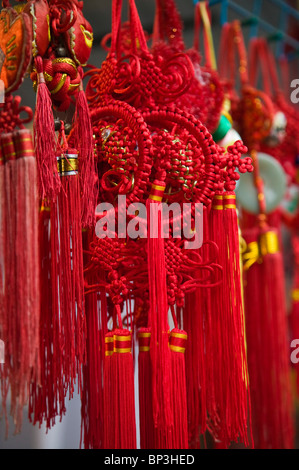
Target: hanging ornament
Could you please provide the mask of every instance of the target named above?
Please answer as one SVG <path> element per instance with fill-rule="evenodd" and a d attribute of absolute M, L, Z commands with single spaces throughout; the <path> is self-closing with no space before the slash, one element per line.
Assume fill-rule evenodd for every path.
<path fill-rule="evenodd" d="M 5 238 L 7 242 L 4 266 L 4 293 L 3 304 L 5 309 L 1 317 L 1 328 L 2 336 L 5 346 L 5 364 L 3 380 L 8 382 L 4 389 L 9 386 L 11 394 L 11 408 L 10 412 L 13 417 L 16 432 L 20 432 L 22 423 L 23 409 L 27 402 L 31 380 L 39 381 L 40 375 L 39 346 L 40 292 L 38 245 L 38 206 L 36 162 L 30 132 L 26 130 L 15 130 L 14 132 L 1 134 L 2 154 L 4 158 L 4 179 L 5 199 L 4 214 L 11 214 L 9 222 L 6 226 Z M 21 213 L 24 218 L 24 223 L 20 223 Z M 6 400 L 7 391 L 1 399 Z"/>
<path fill-rule="evenodd" d="M 46 308 L 42 311 L 40 335 L 42 370 L 41 384 L 32 382 L 29 409 L 29 418 L 34 423 L 46 423 L 47 429 L 53 425 L 57 416 L 61 418 L 65 414 L 67 393 L 71 399 L 77 383 L 80 395 L 82 391 L 82 368 L 86 358 L 86 326 L 84 289 L 82 228 L 88 229 L 94 225 L 97 190 L 97 179 L 95 170 L 94 147 L 89 111 L 83 87 L 83 68 L 89 57 L 92 44 L 92 29 L 82 14 L 82 3 L 75 0 L 66 2 L 38 0 L 27 4 L 25 8 L 32 16 L 34 35 L 32 55 L 31 79 L 37 92 L 37 103 L 35 113 L 35 135 L 41 204 L 40 223 L 41 285 L 42 297 L 48 299 Z"/>
<path fill-rule="evenodd" d="M 291 403 L 287 330 L 283 264 L 278 231 L 268 223 L 266 213 L 271 203 L 270 197 L 266 198 L 267 187 L 273 187 L 273 182 L 265 187 L 261 172 L 264 159 L 258 157 L 258 153 L 266 139 L 271 135 L 276 108 L 267 94 L 257 90 L 248 82 L 247 59 L 240 23 L 236 21 L 231 24 L 228 31 L 228 38 L 237 46 L 241 84 L 240 97 L 235 93 L 231 93 L 232 100 L 232 115 L 253 159 L 254 172 L 253 172 L 258 204 L 258 215 L 251 226 L 245 217 L 241 222 L 242 235 L 247 245 L 243 254 L 244 276 L 244 298 L 247 346 L 254 444 L 256 448 L 289 448 L 293 446 L 292 402 Z M 251 210 L 255 213 L 257 208 L 251 204 Z M 282 181 L 279 174 L 278 181 Z M 277 347 L 279 343 L 279 355 Z M 234 68 L 232 59 L 231 64 Z"/>
<path fill-rule="evenodd" d="M 182 233 L 176 241 L 169 232 L 169 241 L 163 238 L 162 202 L 178 202 L 182 215 L 183 203 L 203 203 L 207 213 L 216 192 L 222 190 L 226 181 L 228 190 L 233 191 L 232 182 L 238 179 L 236 168 L 246 172 L 251 170 L 250 158 L 241 162 L 240 155 L 247 149 L 238 141 L 225 153 L 214 141 L 204 125 L 188 112 L 175 107 L 178 98 L 183 98 L 193 74 L 191 61 L 184 52 L 158 55 L 149 52 L 134 2 L 130 1 L 130 25 L 121 28 L 121 1 L 114 1 L 112 6 L 113 24 L 109 53 L 101 68 L 90 70 L 87 91 L 96 143 L 99 174 L 99 202 L 105 201 L 110 204 L 107 216 L 99 212 L 97 226 L 100 232 L 106 222 L 109 237 L 96 235 L 89 246 L 90 260 L 84 270 L 92 280 L 86 287 L 86 295 L 107 293 L 108 297 L 106 308 L 108 331 L 105 335 L 107 356 L 104 362 L 103 397 L 109 400 L 111 387 L 116 379 L 109 343 L 114 332 L 129 315 L 130 305 L 134 302 L 133 326 L 139 328 L 141 351 L 139 366 L 141 388 L 151 398 L 152 412 L 142 409 L 145 398 L 139 400 L 140 410 L 142 445 L 153 445 L 157 448 L 179 448 L 187 446 L 186 428 L 188 424 L 187 407 L 187 391 L 185 381 L 179 384 L 178 375 L 184 377 L 184 355 L 173 356 L 170 346 L 179 347 L 171 336 L 168 315 L 169 307 L 172 312 L 175 330 L 182 342 L 182 351 L 173 351 L 183 353 L 187 332 L 179 326 L 183 320 L 184 298 L 200 287 L 216 288 L 222 281 L 222 267 L 217 262 L 217 246 L 215 242 L 205 241 L 214 253 L 204 260 L 198 249 L 189 251 L 183 247 L 187 237 Z M 233 317 L 238 372 L 233 372 L 229 379 L 241 384 L 242 391 L 239 395 L 227 390 L 227 401 L 235 403 L 235 410 L 242 410 L 244 419 L 230 423 L 233 429 L 228 432 L 223 416 L 219 419 L 219 403 L 214 403 L 215 417 L 218 421 L 218 427 L 227 438 L 247 440 L 247 420 L 249 412 L 247 405 L 246 362 L 242 351 L 245 346 L 239 304 Z M 120 221 L 126 226 L 134 222 L 135 212 L 129 212 L 132 202 L 139 211 L 141 202 L 146 208 L 147 218 L 137 217 L 139 225 L 137 238 L 130 238 L 126 232 L 120 236 L 116 229 Z M 110 411 L 104 406 L 104 422 L 108 428 L 108 437 L 112 434 Z M 202 432 L 204 432 L 207 413 L 206 403 L 202 402 Z M 211 328 L 210 345 L 212 350 L 212 331 L 215 319 L 212 314 L 210 320 Z M 191 231 L 195 226 L 195 213 L 191 211 Z M 152 212 L 156 217 L 157 225 L 148 217 Z M 171 216 L 171 227 L 180 217 Z M 126 197 L 120 208 L 118 196 Z M 149 237 L 151 230 L 156 230 L 156 238 Z M 130 48 L 126 41 L 129 34 Z M 113 440 L 112 446 L 121 441 Z M 150 364 L 146 372 L 144 364 Z M 228 371 L 234 370 L 226 364 Z M 171 367 L 176 363 L 179 369 Z M 125 432 L 124 426 L 119 432 Z"/>

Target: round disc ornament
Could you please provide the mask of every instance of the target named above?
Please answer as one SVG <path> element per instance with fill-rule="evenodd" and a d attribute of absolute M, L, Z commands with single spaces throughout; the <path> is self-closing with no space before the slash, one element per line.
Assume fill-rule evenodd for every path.
<path fill-rule="evenodd" d="M 277 208 L 283 199 L 287 188 L 287 180 L 286 175 L 280 163 L 268 154 L 259 152 L 257 155 L 259 166 L 260 175 L 263 181 L 266 206 L 266 213 L 271 213 Z M 237 199 L 241 206 L 247 211 L 252 214 L 259 214 L 259 210 L 258 197 L 253 174 L 246 173 L 241 176 L 236 188 L 236 193 Z"/>

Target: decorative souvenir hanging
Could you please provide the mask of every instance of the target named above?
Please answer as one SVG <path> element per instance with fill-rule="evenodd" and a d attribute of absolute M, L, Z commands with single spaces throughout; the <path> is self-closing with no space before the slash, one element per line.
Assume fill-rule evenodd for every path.
<path fill-rule="evenodd" d="M 222 88 L 216 70 L 216 64 L 215 55 L 211 31 L 210 14 L 207 2 L 198 2 L 195 8 L 195 20 L 194 43 L 192 48 L 187 51 L 184 43 L 182 31 L 183 29 L 181 20 L 175 5 L 174 1 L 157 0 L 156 5 L 156 13 L 152 45 L 152 51 L 155 58 L 162 56 L 166 59 L 171 57 L 174 62 L 183 52 L 191 60 L 194 72 L 189 78 L 188 86 L 183 94 L 176 99 L 172 98 L 173 105 L 191 114 L 202 122 L 208 129 L 211 133 L 215 131 L 219 122 L 224 97 Z M 202 20 L 204 29 L 205 65 L 203 65 L 199 49 L 200 24 Z"/>
<path fill-rule="evenodd" d="M 31 58 L 31 45 L 32 33 L 30 17 L 20 14 L 9 6 L 9 2 L 3 2 L 5 7 L 0 14 L 0 40 L 2 49 L 5 53 L 2 58 L 1 79 L 4 85 L 3 102 L 0 106 L 1 156 L 0 184 L 1 188 L 1 279 L 0 336 L 4 346 L 4 364 L 0 366 L 2 405 L 6 420 L 6 433 L 8 433 L 8 411 L 6 407 L 9 393 L 11 406 L 9 412 L 14 420 L 15 432 L 20 432 L 23 418 L 23 409 L 28 401 L 30 384 L 32 379 L 40 381 L 39 340 L 40 298 L 38 243 L 38 205 L 36 161 L 30 132 L 24 128 L 32 119 L 32 112 L 30 108 L 21 106 L 21 97 L 11 95 L 22 83 Z M 21 119 L 24 112 L 26 117 Z"/>
<path fill-rule="evenodd" d="M 29 416 L 33 423 L 45 421 L 48 428 L 54 424 L 56 416 L 62 417 L 65 412 L 65 401 L 67 393 L 72 397 L 76 381 L 80 394 L 82 390 L 82 367 L 85 361 L 86 325 L 84 306 L 83 250 L 82 239 L 82 228 L 92 227 L 95 220 L 94 214 L 97 194 L 93 138 L 90 117 L 82 82 L 83 74 L 82 66 L 86 65 L 92 46 L 92 29 L 82 14 L 82 3 L 76 0 L 64 2 L 53 0 L 48 3 L 37 0 L 34 4 L 37 21 L 35 31 L 36 45 L 33 49 L 34 62 L 31 77 L 37 92 L 37 98 L 34 129 L 42 204 L 40 218 L 41 289 L 43 298 L 47 298 L 46 308 L 42 311 L 40 340 L 42 347 L 43 368 L 41 388 L 37 382 L 32 384 L 30 397 Z M 46 40 L 45 32 L 38 20 L 46 7 L 49 26 L 47 30 L 48 47 L 42 47 Z"/>
<path fill-rule="evenodd" d="M 275 109 L 270 97 L 263 92 L 257 90 L 248 83 L 246 53 L 240 23 L 236 21 L 230 25 L 227 34 L 231 45 L 235 44 L 238 52 L 241 86 L 239 99 L 237 94 L 232 94 L 232 115 L 253 159 L 254 169 L 254 181 L 258 202 L 259 214 L 256 218 L 254 226 L 245 225 L 241 220 L 242 235 L 248 246 L 243 254 L 244 272 L 244 293 L 248 360 L 252 409 L 254 443 L 256 448 L 289 448 L 293 446 L 292 406 L 290 388 L 289 365 L 283 263 L 277 230 L 269 225 L 267 219 L 263 182 L 259 170 L 258 152 L 264 140 L 270 136 Z M 234 74 L 233 58 L 231 58 L 231 78 Z M 233 46 L 227 49 L 234 51 Z"/>
<path fill-rule="evenodd" d="M 99 202 L 109 202 L 107 217 L 100 211 L 98 215 L 98 236 L 90 243 L 88 252 L 90 259 L 85 270 L 92 283 L 87 286 L 86 296 L 97 294 L 101 304 L 101 320 L 106 317 L 109 327 L 105 337 L 105 348 L 103 392 L 100 384 L 96 385 L 102 400 L 115 400 L 109 391 L 111 384 L 115 383 L 114 393 L 119 394 L 122 385 L 122 396 L 126 403 L 131 403 L 130 396 L 131 384 L 118 383 L 113 355 L 118 353 L 117 338 L 124 321 L 131 326 L 131 334 L 138 327 L 141 352 L 139 363 L 140 393 L 146 392 L 152 401 L 152 413 L 141 407 L 145 397 L 139 399 L 141 430 L 148 429 L 148 436 L 141 432 L 142 443 L 159 448 L 179 448 L 187 446 L 186 386 L 177 377 L 185 377 L 183 356 L 175 356 L 185 351 L 186 332 L 180 328 L 184 315 L 184 296 L 200 287 L 214 287 L 222 282 L 222 266 L 217 265 L 217 244 L 207 239 L 205 260 L 197 250 L 185 250 L 184 243 L 189 239 L 181 232 L 177 240 L 171 236 L 164 241 L 161 215 L 162 201 L 177 202 L 182 215 L 183 203 L 204 203 L 204 221 L 215 193 L 224 189 L 233 191 L 237 167 L 242 172 L 252 169 L 250 159 L 241 160 L 241 154 L 246 150 L 240 141 L 226 151 L 216 145 L 205 127 L 192 115 L 173 106 L 178 96 L 183 96 L 193 75 L 188 57 L 183 53 L 156 58 L 148 50 L 134 1 L 130 0 L 130 27 L 121 28 L 121 1 L 115 0 L 112 6 L 112 25 L 111 46 L 108 56 L 100 69 L 91 69 L 87 90 L 97 148 L 100 190 Z M 211 419 L 225 442 L 240 438 L 247 444 L 248 403 L 244 333 L 242 312 L 240 304 L 230 315 L 235 328 L 224 324 L 223 349 L 233 343 L 235 354 L 225 366 L 234 385 L 225 392 L 225 400 L 213 402 L 214 415 Z M 127 432 L 127 422 L 133 423 L 132 406 L 125 407 L 121 414 L 111 401 L 111 408 L 104 407 L 104 440 L 111 446 L 125 446 L 134 441 L 134 427 L 122 442 L 111 427 L 111 415 L 121 428 L 120 433 Z M 140 203 L 147 207 L 147 218 L 139 217 L 136 239 L 116 232 L 119 221 L 133 225 L 136 210 L 141 211 Z M 85 438 L 96 425 L 91 425 L 92 415 L 83 417 L 84 444 L 91 445 Z M 220 332 L 221 326 L 211 312 L 209 353 L 213 348 L 212 330 L 217 321 Z M 224 421 L 224 403 L 229 401 L 231 421 Z M 175 329 L 169 334 L 168 309 L 172 312 Z M 99 236 L 105 223 L 112 239 Z M 130 34 L 130 51 L 123 43 Z M 196 218 L 192 211 L 191 230 L 195 226 Z M 117 196 L 126 197 L 121 207 Z M 172 215 L 170 222 L 171 227 L 178 220 Z M 155 239 L 148 235 L 152 230 L 156 230 Z M 101 302 L 107 292 L 109 301 Z M 230 250 L 239 250 L 239 242 Z M 218 377 L 219 390 L 224 384 Z M 93 390 L 87 391 L 86 403 Z M 131 203 L 135 203 L 134 210 L 129 208 Z M 131 364 L 122 364 L 131 370 Z M 148 371 L 144 370 L 146 364 L 150 364 Z M 156 227 L 153 220 L 160 221 Z M 102 326 L 99 333 L 103 339 Z"/>
<path fill-rule="evenodd" d="M 95 170 L 93 137 L 89 111 L 83 87 L 83 66 L 87 63 L 92 47 L 92 29 L 82 14 L 83 3 L 78 1 L 32 0 L 13 7 L 6 0 L 0 16 L 1 30 L 1 47 L 5 52 L 0 77 L 5 86 L 5 102 L 0 117 L 4 163 L 0 178 L 5 179 L 5 189 L 2 193 L 1 202 L 12 216 L 5 237 L 9 244 L 4 261 L 1 260 L 1 294 L 4 298 L 0 327 L 6 345 L 5 384 L 1 386 L 5 400 L 10 385 L 12 397 L 12 411 L 16 424 L 16 431 L 20 430 L 23 406 L 29 402 L 29 417 L 35 423 L 45 421 L 48 429 L 55 421 L 55 417 L 64 415 L 67 390 L 72 395 L 76 381 L 81 392 L 81 369 L 85 359 L 85 331 L 82 229 L 94 226 L 97 191 L 97 178 Z M 21 130 L 32 118 L 31 109 L 27 119 L 21 121 L 20 113 L 28 109 L 20 107 L 20 98 L 10 96 L 21 84 L 29 70 L 37 95 L 34 119 L 34 151 L 30 145 L 31 139 L 29 131 L 14 131 L 18 126 Z M 19 211 L 26 215 L 25 228 L 19 224 Z M 39 195 L 35 192 L 38 180 Z M 38 203 L 41 208 L 38 222 Z"/>

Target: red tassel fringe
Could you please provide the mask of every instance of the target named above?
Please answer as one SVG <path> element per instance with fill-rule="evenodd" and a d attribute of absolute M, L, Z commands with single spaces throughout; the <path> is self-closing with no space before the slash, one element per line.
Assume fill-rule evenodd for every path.
<path fill-rule="evenodd" d="M 239 252 L 239 237 L 235 203 L 235 197 L 233 193 L 216 194 L 210 214 L 211 239 L 217 243 L 219 248 L 219 262 L 223 268 L 223 283 L 211 291 L 211 306 L 212 338 L 214 349 L 212 353 L 213 380 L 214 388 L 213 392 L 215 403 L 210 402 L 211 409 L 208 411 L 211 418 L 209 425 L 212 434 L 216 440 L 222 442 L 224 446 L 228 446 L 231 441 L 240 441 L 249 446 L 250 422 L 250 415 L 247 364 L 245 348 L 245 334 Z"/>
<path fill-rule="evenodd" d="M 107 333 L 105 338 L 106 348 L 105 352 L 104 389 L 104 448 L 109 449 L 136 449 L 136 432 L 135 411 L 134 388 L 134 373 L 133 360 L 131 351 L 132 341 L 131 333 L 127 330 L 121 329 L 115 329 L 112 334 Z"/>
<path fill-rule="evenodd" d="M 294 443 L 294 432 L 292 418 L 292 402 L 290 378 L 290 368 L 284 285 L 284 275 L 282 257 L 279 247 L 277 231 L 273 229 L 266 229 L 262 231 L 257 229 L 244 231 L 243 235 L 248 247 L 246 256 L 244 292 L 246 312 L 246 325 L 248 349 L 248 359 L 255 447 L 265 449 L 293 448 Z M 253 265 L 248 264 L 252 258 L 251 254 L 258 253 L 253 258 Z M 262 259 L 258 257 L 262 251 Z"/>

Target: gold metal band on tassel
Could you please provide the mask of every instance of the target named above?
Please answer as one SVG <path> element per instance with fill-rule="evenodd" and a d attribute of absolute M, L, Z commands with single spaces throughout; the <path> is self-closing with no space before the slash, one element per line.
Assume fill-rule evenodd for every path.
<path fill-rule="evenodd" d="M 139 347 L 139 351 L 142 352 L 149 352 L 150 350 L 150 344 L 151 332 L 147 331 L 139 331 L 138 333 Z"/>
<path fill-rule="evenodd" d="M 131 347 L 129 348 L 114 348 L 114 352 L 117 353 L 131 353 Z"/>
<path fill-rule="evenodd" d="M 279 252 L 279 242 L 277 233 L 273 231 L 269 231 L 262 234 L 259 241 L 261 255 L 264 256 L 267 254 L 274 254 L 278 252 Z"/>
<path fill-rule="evenodd" d="M 114 341 L 113 336 L 106 336 L 105 339 L 105 356 L 112 356 L 113 354 L 113 343 Z"/>
<path fill-rule="evenodd" d="M 132 337 L 131 335 L 114 335 L 113 339 L 114 343 L 113 353 L 131 353 L 131 349 Z"/>
<path fill-rule="evenodd" d="M 185 350 L 186 348 L 176 346 L 172 345 L 171 345 L 169 346 L 170 350 L 171 350 L 175 352 L 185 353 Z"/>
<path fill-rule="evenodd" d="M 137 334 L 139 335 L 138 336 L 139 340 L 145 338 L 151 338 L 151 333 L 149 332 L 141 332 Z M 139 347 L 139 351 L 143 352 L 147 352 L 150 351 L 150 346 L 148 345 L 140 345 Z"/>
<path fill-rule="evenodd" d="M 224 195 L 223 197 L 224 205 L 224 209 L 236 209 L 236 196 L 234 195 Z"/>
<path fill-rule="evenodd" d="M 14 135 L 14 141 L 16 156 L 17 160 L 18 158 L 31 157 L 35 157 L 35 153 L 33 145 L 33 143 L 30 131 L 24 130 L 19 130 L 21 131 L 17 131 Z"/>
<path fill-rule="evenodd" d="M 212 205 L 212 209 L 215 210 L 223 210 L 223 195 L 215 195 L 213 199 Z"/>
<path fill-rule="evenodd" d="M 151 192 L 149 196 L 149 199 L 157 202 L 161 202 L 162 201 L 165 189 L 165 186 L 160 185 L 152 183 Z"/>
<path fill-rule="evenodd" d="M 187 334 L 184 332 L 181 333 L 176 331 L 172 331 L 170 332 L 169 343 L 169 349 L 174 352 L 183 353 L 184 355 L 186 348 L 187 338 Z"/>
<path fill-rule="evenodd" d="M 150 351 L 150 347 L 148 346 L 140 346 L 139 349 L 140 352 L 146 352 Z"/>
<path fill-rule="evenodd" d="M 295 302 L 299 302 L 299 289 L 293 289 L 292 294 L 292 300 Z"/>
<path fill-rule="evenodd" d="M 59 157 L 57 157 L 57 164 L 58 172 L 60 176 L 66 176 L 77 175 L 78 173 L 78 155 L 76 154 L 70 154 L 66 155 L 63 155 Z"/>
<path fill-rule="evenodd" d="M 278 234 L 274 231 L 270 231 L 260 234 L 259 241 L 254 241 L 248 244 L 246 250 L 242 255 L 244 271 L 247 271 L 251 266 L 257 262 L 260 263 L 263 261 L 263 257 L 269 254 L 275 254 L 280 252 Z"/>
<path fill-rule="evenodd" d="M 182 339 L 187 340 L 187 336 L 188 338 L 187 334 L 184 334 L 171 332 L 171 336 L 175 338 L 179 338 Z"/>

